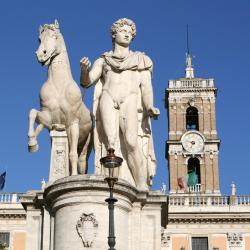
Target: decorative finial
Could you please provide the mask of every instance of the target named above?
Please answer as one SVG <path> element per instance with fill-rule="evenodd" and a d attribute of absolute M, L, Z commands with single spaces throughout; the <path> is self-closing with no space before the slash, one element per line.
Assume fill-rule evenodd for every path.
<path fill-rule="evenodd" d="M 167 187 L 165 183 L 163 182 L 161 187 L 161 191 L 164 195 L 166 193 Z"/>
<path fill-rule="evenodd" d="M 188 24 L 187 27 L 187 46 L 186 61 L 186 68 L 185 72 L 186 74 L 186 78 L 194 78 L 194 69 L 192 63 L 192 58 L 190 54 L 189 43 L 189 35 Z"/>
<path fill-rule="evenodd" d="M 43 177 L 43 180 L 41 182 L 41 189 L 44 190 L 45 188 L 46 183 Z"/>
<path fill-rule="evenodd" d="M 235 185 L 234 181 L 232 181 L 231 186 L 231 195 L 234 196 L 236 195 L 236 183 Z"/>

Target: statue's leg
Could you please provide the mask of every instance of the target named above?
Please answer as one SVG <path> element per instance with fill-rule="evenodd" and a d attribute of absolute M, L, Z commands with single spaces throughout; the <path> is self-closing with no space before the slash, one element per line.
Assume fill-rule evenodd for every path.
<path fill-rule="evenodd" d="M 29 114 L 29 128 L 28 135 L 29 139 L 28 146 L 30 152 L 36 152 L 39 148 L 37 141 L 37 138 L 41 131 L 42 131 L 43 127 L 47 127 L 49 130 L 51 127 L 51 117 L 50 112 L 46 110 L 42 111 L 38 111 L 34 109 L 32 109 Z M 35 122 L 38 124 L 36 128 L 34 130 Z"/>
<path fill-rule="evenodd" d="M 79 123 L 77 122 L 73 122 L 69 127 L 67 132 L 68 132 L 69 143 L 70 151 L 69 157 L 71 165 L 71 175 L 77 175 L 77 169 L 78 157 L 77 148 L 79 137 Z"/>
<path fill-rule="evenodd" d="M 147 171 L 145 166 L 143 166 L 143 161 L 142 150 L 138 144 L 138 124 L 137 103 L 137 99 L 136 95 L 130 95 L 126 100 L 122 106 L 121 112 L 120 125 L 124 137 L 125 145 L 127 150 L 128 156 L 128 163 L 131 170 L 137 186 L 142 189 L 148 189 L 147 182 Z"/>
<path fill-rule="evenodd" d="M 111 148 L 116 149 L 118 134 L 118 128 L 119 130 L 118 121 L 119 123 L 118 118 L 117 112 L 118 113 L 117 109 L 115 109 L 114 105 L 114 101 L 108 93 L 109 92 L 104 91 L 101 97 L 100 102 L 100 111 L 101 119 L 104 131 L 104 133 L 107 139 L 108 148 Z"/>

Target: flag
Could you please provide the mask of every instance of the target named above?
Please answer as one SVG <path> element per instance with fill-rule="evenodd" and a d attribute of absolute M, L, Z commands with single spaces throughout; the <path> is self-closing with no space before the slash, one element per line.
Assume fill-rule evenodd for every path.
<path fill-rule="evenodd" d="M 187 187 L 187 176 L 183 176 L 185 177 L 181 177 L 177 178 L 177 182 L 179 187 L 182 189 L 186 189 Z"/>
<path fill-rule="evenodd" d="M 6 171 L 0 175 L 0 191 L 3 190 L 3 189 L 5 185 L 5 183 Z"/>
<path fill-rule="evenodd" d="M 196 173 L 194 172 L 196 171 L 193 171 L 188 174 L 188 179 L 187 184 L 190 188 L 190 186 L 195 186 L 198 182 L 198 177 Z"/>

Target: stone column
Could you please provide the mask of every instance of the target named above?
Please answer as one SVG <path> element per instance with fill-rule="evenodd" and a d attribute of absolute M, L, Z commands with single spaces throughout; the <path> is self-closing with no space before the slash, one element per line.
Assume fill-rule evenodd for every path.
<path fill-rule="evenodd" d="M 42 246 L 42 250 L 50 250 L 50 215 L 46 208 L 44 208 L 43 211 L 43 227 L 42 242 L 43 242 Z"/>
<path fill-rule="evenodd" d="M 170 193 L 176 193 L 177 189 L 177 169 L 178 167 L 176 155 L 173 155 L 172 153 L 170 154 L 169 155 L 169 174 L 170 172 L 169 176 L 170 188 Z"/>
<path fill-rule="evenodd" d="M 212 193 L 213 189 L 213 170 L 211 165 L 211 161 L 209 152 L 205 152 L 204 157 L 204 168 L 206 168 L 206 177 L 205 175 L 206 181 L 205 180 L 206 184 L 205 189 L 204 191 L 208 194 Z"/>
<path fill-rule="evenodd" d="M 51 216 L 50 221 L 50 246 L 49 250 L 54 250 L 54 218 L 55 217 Z"/>
<path fill-rule="evenodd" d="M 204 120 L 203 118 L 204 130 L 203 129 L 204 133 L 204 134 L 207 139 L 210 139 L 210 133 L 211 129 L 210 124 L 210 113 L 209 104 L 208 102 L 204 100 L 203 103 L 203 110 L 204 114 L 203 116 Z"/>
<path fill-rule="evenodd" d="M 211 121 L 211 138 L 213 139 L 217 139 L 216 121 L 216 114 L 215 99 L 213 98 L 210 103 Z"/>
<path fill-rule="evenodd" d="M 37 193 L 29 192 L 31 193 L 27 193 L 21 197 L 21 202 L 23 206 L 26 211 L 26 221 L 27 225 L 26 238 L 26 245 L 25 249 L 28 250 L 39 250 L 41 249 L 41 245 L 42 229 L 41 231 L 42 225 L 42 221 L 41 208 L 37 207 L 34 201 L 37 195 Z"/>
<path fill-rule="evenodd" d="M 213 165 L 214 181 L 214 192 L 220 194 L 220 185 L 219 176 L 218 161 L 218 152 L 214 152 Z"/>
<path fill-rule="evenodd" d="M 173 133 L 174 134 L 170 134 L 170 138 L 168 139 L 176 139 L 177 123 L 177 107 L 176 103 L 170 103 L 169 106 L 169 131 Z"/>
<path fill-rule="evenodd" d="M 181 189 L 178 185 L 178 178 L 179 178 L 183 177 L 187 175 L 187 169 L 186 158 L 181 154 L 179 154 L 177 155 L 178 159 L 178 166 L 177 164 L 178 170 L 178 175 L 175 181 L 176 181 L 176 188 L 178 193 L 184 193 L 184 189 Z M 176 161 L 177 163 L 177 160 Z"/>
<path fill-rule="evenodd" d="M 161 206 L 158 205 L 160 204 L 154 203 L 148 203 L 143 206 L 142 211 L 142 225 L 141 229 L 142 241 L 141 250 L 152 250 L 161 249 Z M 133 248 L 133 250 L 137 250 L 137 248 Z"/>
<path fill-rule="evenodd" d="M 64 177 L 69 176 L 69 159 L 68 157 L 69 153 L 68 140 L 67 136 L 66 131 L 58 131 L 52 130 L 50 133 L 52 146 L 51 149 L 51 156 L 50 167 L 49 182 L 52 182 L 56 180 Z"/>
<path fill-rule="evenodd" d="M 141 212 L 142 206 L 141 202 L 134 202 L 133 206 L 133 210 L 131 211 L 130 222 L 130 227 L 134 229 L 130 231 L 130 244 L 129 249 L 141 249 L 141 233 L 140 235 L 141 229 Z"/>
<path fill-rule="evenodd" d="M 206 183 L 207 185 L 206 180 L 207 168 L 205 164 L 205 157 L 199 159 L 200 161 L 200 171 L 201 185 L 200 190 L 201 188 L 201 192 L 204 192 L 202 193 L 206 192 Z"/>

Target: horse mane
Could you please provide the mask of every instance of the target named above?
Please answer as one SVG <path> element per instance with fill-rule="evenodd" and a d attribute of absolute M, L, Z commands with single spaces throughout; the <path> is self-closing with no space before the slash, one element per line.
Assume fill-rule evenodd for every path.
<path fill-rule="evenodd" d="M 42 26 L 40 26 L 39 31 L 40 35 L 41 34 L 45 31 L 49 29 L 57 33 L 60 33 L 60 30 L 58 25 L 56 24 L 45 24 Z"/>

